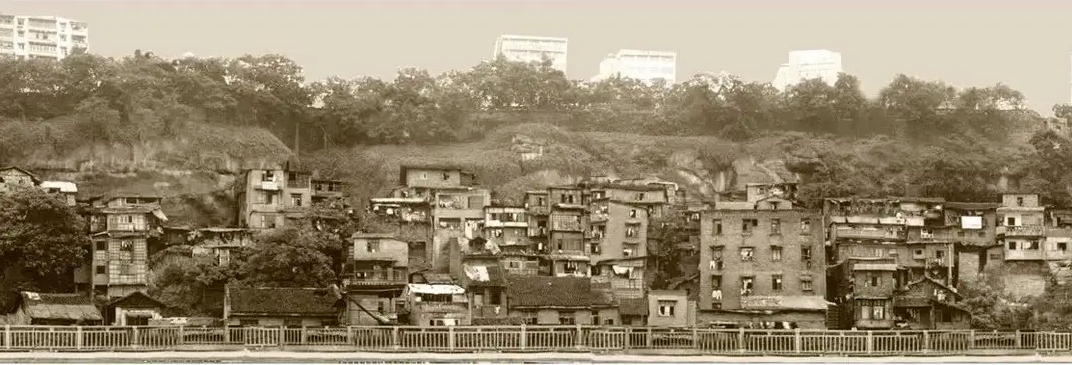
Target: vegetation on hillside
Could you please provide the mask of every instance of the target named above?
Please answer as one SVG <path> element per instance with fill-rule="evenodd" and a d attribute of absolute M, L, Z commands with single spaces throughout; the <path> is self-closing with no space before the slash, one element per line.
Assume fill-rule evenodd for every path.
<path fill-rule="evenodd" d="M 195 140 L 191 145 L 159 160 L 173 167 L 215 169 L 218 156 L 258 156 L 281 161 L 288 152 L 280 140 L 302 152 L 315 168 L 355 181 L 362 198 L 393 182 L 393 165 L 417 161 L 450 161 L 470 165 L 488 186 L 516 191 L 540 182 L 549 170 L 567 177 L 595 172 L 666 175 L 685 150 L 709 170 L 725 169 L 741 157 L 783 161 L 788 169 L 805 177 L 804 195 L 812 199 L 825 195 L 882 195 L 902 193 L 906 184 L 922 185 L 925 193 L 960 200 L 981 200 L 993 197 L 999 176 L 1044 193 L 1051 203 L 1069 204 L 1070 171 L 1060 159 L 1067 137 L 1042 134 L 1027 144 L 1043 117 L 1023 109 L 1024 95 L 1004 85 L 959 90 L 945 84 L 898 75 L 873 100 L 864 96 L 855 77 L 843 73 L 834 85 L 809 79 L 781 93 L 765 83 L 746 82 L 733 76 L 700 74 L 670 88 L 617 78 L 591 83 L 570 80 L 547 63 L 521 64 L 498 59 L 465 70 L 433 75 L 415 68 L 401 69 L 394 80 L 332 78 L 310 83 L 303 78 L 299 64 L 279 55 L 164 60 L 149 53 L 136 52 L 133 56 L 113 60 L 90 54 L 76 54 L 61 61 L 0 59 L 0 119 L 0 161 L 15 161 L 42 150 L 75 151 L 93 144 L 135 146 L 153 141 Z M 515 135 L 534 136 L 545 143 L 545 157 L 522 163 L 512 145 Z M 1057 117 L 1067 117 L 1072 106 L 1055 106 Z"/>

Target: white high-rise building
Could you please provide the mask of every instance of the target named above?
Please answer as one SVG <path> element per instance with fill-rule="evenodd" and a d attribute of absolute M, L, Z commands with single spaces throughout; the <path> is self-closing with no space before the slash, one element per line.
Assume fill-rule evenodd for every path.
<path fill-rule="evenodd" d="M 789 53 L 789 62 L 781 65 L 773 82 L 773 86 L 781 91 L 785 91 L 788 87 L 796 84 L 804 80 L 819 78 L 832 86 L 837 80 L 838 74 L 842 72 L 842 58 L 840 53 L 824 49 L 822 50 L 809 50 L 793 51 Z"/>
<path fill-rule="evenodd" d="M 60 17 L 50 16 L 21 16 L 5 14 L 0 14 L 0 55 L 9 55 L 21 58 L 43 58 L 62 59 L 69 55 L 74 48 L 88 49 L 88 27 L 86 23 Z"/>
<path fill-rule="evenodd" d="M 616 53 L 608 55 L 600 64 L 600 73 L 591 80 L 596 81 L 616 76 L 634 79 L 644 82 L 650 85 L 658 79 L 665 79 L 668 85 L 673 85 L 676 81 L 676 52 L 632 50 L 623 49 Z"/>
<path fill-rule="evenodd" d="M 508 60 L 518 62 L 541 62 L 545 56 L 553 61 L 552 67 L 566 73 L 567 65 L 568 39 L 562 38 L 515 35 L 501 35 L 496 41 L 493 57 L 503 56 Z"/>

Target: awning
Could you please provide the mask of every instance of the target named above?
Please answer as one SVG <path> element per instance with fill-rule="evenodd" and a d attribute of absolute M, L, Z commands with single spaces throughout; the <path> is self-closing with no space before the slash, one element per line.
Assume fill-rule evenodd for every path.
<path fill-rule="evenodd" d="M 152 212 L 153 215 L 162 221 L 166 222 L 168 219 L 160 209 L 153 209 Z"/>

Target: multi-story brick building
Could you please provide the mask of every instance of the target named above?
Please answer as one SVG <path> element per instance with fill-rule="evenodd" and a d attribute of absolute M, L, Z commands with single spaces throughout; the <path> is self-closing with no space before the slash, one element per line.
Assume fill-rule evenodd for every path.
<path fill-rule="evenodd" d="M 701 219 L 700 286 L 697 320 L 698 325 L 719 324 L 739 326 L 825 328 L 828 303 L 822 298 L 826 291 L 825 262 L 822 255 L 823 231 L 821 216 L 813 212 L 793 208 L 790 201 L 780 201 L 776 207 L 769 204 L 751 204 L 752 209 L 716 209 L 704 212 Z"/>
<path fill-rule="evenodd" d="M 157 238 L 162 234 L 161 223 L 168 221 L 160 208 L 161 197 L 133 194 L 117 194 L 92 198 L 89 202 L 89 225 L 92 242 L 90 268 L 89 275 L 75 275 L 86 279 L 95 292 L 106 295 L 111 298 L 119 298 L 137 291 L 145 291 L 148 286 L 149 261 L 148 256 L 148 240 Z"/>
<path fill-rule="evenodd" d="M 1015 296 L 1036 296 L 1043 293 L 1050 276 L 1050 271 L 1047 262 L 1047 253 L 1043 246 L 1046 239 L 1045 208 L 1039 204 L 1039 195 L 1028 193 L 1003 194 L 1001 206 L 996 209 L 998 225 L 996 229 L 997 241 L 1004 249 L 1004 277 L 1006 291 Z"/>
<path fill-rule="evenodd" d="M 238 203 L 237 220 L 239 226 L 248 228 L 261 229 L 270 229 L 281 228 L 286 225 L 288 215 L 293 216 L 300 212 L 302 207 L 310 207 L 312 194 L 311 185 L 312 173 L 290 172 L 280 169 L 270 170 L 248 170 L 243 173 L 236 184 L 235 196 Z"/>
<path fill-rule="evenodd" d="M 541 265 L 548 267 L 547 273 L 552 276 L 575 276 L 588 277 L 591 273 L 590 265 L 591 253 L 585 242 L 590 233 L 588 220 L 587 207 L 583 205 L 567 203 L 556 203 L 551 208 L 549 219 L 548 247 L 543 250 L 544 254 Z M 573 195 L 561 194 L 557 195 L 553 189 L 550 195 L 557 196 L 564 201 L 573 201 Z M 578 192 L 576 201 L 580 201 Z"/>

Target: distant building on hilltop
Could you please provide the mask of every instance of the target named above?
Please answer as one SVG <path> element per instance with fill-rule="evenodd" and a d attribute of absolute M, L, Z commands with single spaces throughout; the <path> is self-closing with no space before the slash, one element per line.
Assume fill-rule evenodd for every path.
<path fill-rule="evenodd" d="M 21 59 L 34 58 L 41 58 L 62 59 L 71 54 L 75 48 L 88 49 L 88 25 L 83 22 L 55 16 L 25 16 L 6 14 L 0 14 L 0 56 L 5 55 L 17 57 Z"/>
<path fill-rule="evenodd" d="M 565 73 L 567 72 L 567 61 L 568 39 L 562 38 L 515 35 L 503 35 L 497 38 L 494 49 L 493 58 L 497 58 L 501 55 L 510 61 L 519 62 L 540 62 L 545 56 L 553 61 L 552 67 Z"/>
<path fill-rule="evenodd" d="M 638 80 L 650 85 L 659 79 L 665 80 L 667 85 L 673 85 L 676 81 L 676 59 L 677 55 L 675 52 L 657 51 L 631 50 L 624 49 L 605 57 L 599 66 L 599 74 L 592 79 L 592 82 L 614 77 L 620 77 Z"/>
<path fill-rule="evenodd" d="M 781 65 L 773 82 L 773 86 L 782 92 L 804 80 L 819 78 L 828 84 L 833 85 L 837 80 L 838 74 L 842 72 L 842 57 L 840 53 L 828 50 L 823 49 L 819 50 L 803 50 L 790 52 L 788 62 Z"/>

